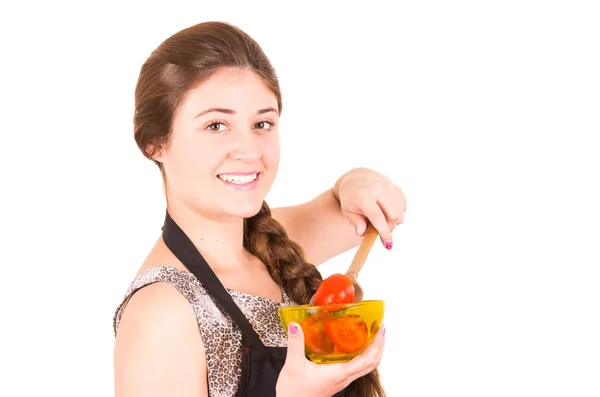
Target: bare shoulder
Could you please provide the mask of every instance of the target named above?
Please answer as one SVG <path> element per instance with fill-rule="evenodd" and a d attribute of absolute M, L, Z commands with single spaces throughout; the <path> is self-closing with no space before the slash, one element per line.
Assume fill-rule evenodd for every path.
<path fill-rule="evenodd" d="M 207 371 L 203 344 L 194 311 L 187 299 L 173 286 L 164 282 L 156 282 L 140 289 L 130 298 L 122 314 L 116 338 L 114 355 L 115 385 L 115 397 L 157 396 L 208 396 L 206 375 Z"/>

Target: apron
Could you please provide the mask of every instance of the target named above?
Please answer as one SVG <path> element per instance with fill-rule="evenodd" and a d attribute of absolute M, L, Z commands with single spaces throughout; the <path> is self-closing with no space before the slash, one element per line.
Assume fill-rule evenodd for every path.
<path fill-rule="evenodd" d="M 239 387 L 235 397 L 276 397 L 276 385 L 279 374 L 285 362 L 287 347 L 268 347 L 264 345 L 250 323 L 192 242 L 170 216 L 167 211 L 165 222 L 162 230 L 163 240 L 168 248 L 201 283 L 208 293 L 217 303 L 221 311 L 229 315 L 240 330 L 242 335 L 242 344 L 241 375 Z M 344 390 L 331 397 L 345 397 Z"/>

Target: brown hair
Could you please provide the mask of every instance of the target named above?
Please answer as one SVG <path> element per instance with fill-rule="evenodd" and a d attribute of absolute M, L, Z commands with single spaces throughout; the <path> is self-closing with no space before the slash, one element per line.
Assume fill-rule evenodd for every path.
<path fill-rule="evenodd" d="M 168 38 L 154 50 L 142 66 L 135 91 L 134 136 L 137 144 L 143 154 L 158 165 L 164 180 L 165 174 L 161 163 L 153 159 L 155 152 L 168 144 L 174 115 L 189 90 L 196 87 L 220 69 L 231 67 L 250 69 L 259 75 L 276 96 L 280 114 L 282 109 L 281 93 L 275 70 L 259 45 L 247 34 L 235 26 L 222 22 L 204 22 L 182 30 Z M 301 305 L 307 303 L 322 281 L 322 276 L 313 264 L 306 263 L 301 246 L 289 239 L 282 225 L 272 218 L 268 204 L 264 201 L 261 209 L 256 215 L 244 221 L 244 247 L 267 266 L 272 278 L 283 287 L 292 299 Z M 351 383 L 348 396 L 362 397 L 385 396 L 380 384 L 377 369 L 369 374 Z"/>

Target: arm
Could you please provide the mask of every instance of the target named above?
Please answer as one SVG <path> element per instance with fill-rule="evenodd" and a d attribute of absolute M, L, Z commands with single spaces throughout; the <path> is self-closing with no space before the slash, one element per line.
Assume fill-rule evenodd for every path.
<path fill-rule="evenodd" d="M 303 247 L 307 262 L 318 265 L 358 245 L 367 226 L 366 220 L 372 223 L 379 233 L 382 244 L 390 250 L 392 246 L 392 231 L 399 224 L 403 222 L 406 200 L 400 188 L 391 182 L 389 178 L 367 168 L 356 168 L 342 175 L 336 182 L 333 188 L 329 189 L 311 201 L 294 206 L 276 208 L 272 209 L 272 216 L 284 226 L 290 238 Z"/>
<path fill-rule="evenodd" d="M 195 315 L 187 300 L 172 286 L 166 283 L 155 283 L 141 289 L 131 297 L 123 314 L 116 338 L 114 359 L 115 397 L 197 397 L 208 396 L 207 371 L 204 350 Z"/>
<path fill-rule="evenodd" d="M 291 239 L 299 244 L 303 249 L 306 257 L 306 261 L 317 266 L 346 251 L 357 246 L 361 240 L 354 227 L 343 214 L 333 189 L 329 189 L 312 200 L 302 204 L 294 206 L 274 208 L 271 215 L 282 224 Z"/>

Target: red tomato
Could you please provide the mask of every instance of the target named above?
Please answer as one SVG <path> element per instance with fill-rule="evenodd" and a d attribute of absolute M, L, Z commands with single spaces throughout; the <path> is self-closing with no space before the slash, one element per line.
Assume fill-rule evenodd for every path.
<path fill-rule="evenodd" d="M 325 331 L 330 340 L 334 343 L 336 349 L 348 353 L 358 352 L 366 346 L 368 342 L 368 331 L 366 323 L 360 317 L 354 316 L 342 316 L 326 322 L 324 325 Z"/>
<path fill-rule="evenodd" d="M 350 303 L 354 303 L 355 295 L 354 287 L 349 278 L 341 274 L 337 273 L 328 277 L 321 283 L 314 296 L 314 304 L 317 305 L 343 304 Z"/>
<path fill-rule="evenodd" d="M 310 316 L 303 320 L 301 324 L 304 333 L 305 343 L 308 348 L 315 353 L 320 354 L 327 354 L 333 352 L 333 345 L 331 340 L 327 336 L 324 330 L 324 325 L 320 318 L 315 316 Z"/>

